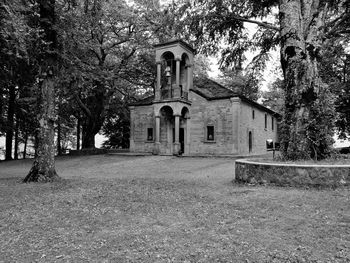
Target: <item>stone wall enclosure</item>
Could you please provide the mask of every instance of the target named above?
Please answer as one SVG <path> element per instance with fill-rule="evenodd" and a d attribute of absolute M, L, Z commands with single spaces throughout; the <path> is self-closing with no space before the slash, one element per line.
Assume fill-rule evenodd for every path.
<path fill-rule="evenodd" d="M 281 186 L 312 187 L 329 187 L 333 188 L 350 185 L 350 165 L 303 165 L 291 164 L 271 163 L 267 163 L 257 159 L 255 160 L 249 160 L 244 159 L 240 160 L 237 160 L 235 164 L 235 178 L 236 182 L 256 184 L 271 184 Z"/>

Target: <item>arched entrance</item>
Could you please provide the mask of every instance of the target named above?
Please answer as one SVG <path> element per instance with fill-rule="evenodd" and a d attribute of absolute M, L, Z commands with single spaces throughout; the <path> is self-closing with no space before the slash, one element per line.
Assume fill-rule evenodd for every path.
<path fill-rule="evenodd" d="M 249 152 L 250 154 L 252 151 L 252 145 L 253 147 L 252 143 L 253 145 L 252 138 L 252 133 L 253 132 L 249 131 L 248 138 Z"/>
<path fill-rule="evenodd" d="M 160 116 L 160 137 L 159 135 L 160 143 L 160 152 L 164 154 L 172 154 L 173 152 L 173 136 L 172 131 L 175 126 L 175 120 L 174 113 L 173 109 L 169 106 L 166 105 L 161 108 L 159 112 Z"/>

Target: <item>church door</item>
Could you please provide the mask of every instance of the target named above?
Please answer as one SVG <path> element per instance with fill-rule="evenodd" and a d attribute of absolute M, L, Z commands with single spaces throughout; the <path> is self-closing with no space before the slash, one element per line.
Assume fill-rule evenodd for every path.
<path fill-rule="evenodd" d="M 248 137 L 249 145 L 249 153 L 253 152 L 252 151 L 252 133 L 253 132 L 249 131 L 249 136 L 248 134 L 249 139 Z"/>
<path fill-rule="evenodd" d="M 184 153 L 185 143 L 184 128 L 180 128 L 179 136 L 179 140 L 181 148 L 181 153 Z"/>

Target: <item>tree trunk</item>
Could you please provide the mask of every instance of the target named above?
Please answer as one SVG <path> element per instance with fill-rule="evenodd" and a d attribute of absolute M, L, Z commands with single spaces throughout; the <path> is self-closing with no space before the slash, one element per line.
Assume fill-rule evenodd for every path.
<path fill-rule="evenodd" d="M 55 170 L 55 165 L 54 128 L 54 115 L 55 111 L 54 104 L 54 87 L 55 83 L 53 77 L 54 76 L 48 76 L 42 83 L 40 89 L 40 106 L 41 108 L 38 115 L 38 118 L 40 125 L 38 137 L 37 154 L 34 161 L 33 165 L 29 173 L 24 180 L 24 182 L 47 182 L 57 180 L 58 176 Z"/>
<path fill-rule="evenodd" d="M 77 120 L 77 144 L 76 149 L 79 150 L 80 150 L 80 139 L 81 131 L 80 116 Z"/>
<path fill-rule="evenodd" d="M 61 140 L 61 129 L 60 118 L 58 118 L 57 121 L 57 153 L 58 155 L 62 155 Z"/>
<path fill-rule="evenodd" d="M 15 131 L 14 148 L 14 159 L 17 160 L 18 160 L 18 155 L 19 139 L 19 121 L 17 115 L 16 117 Z"/>
<path fill-rule="evenodd" d="M 28 175 L 24 178 L 24 182 L 44 182 L 55 181 L 59 178 L 55 170 L 55 149 L 54 138 L 55 132 L 54 128 L 55 112 L 55 83 L 54 74 L 56 67 L 57 34 L 54 28 L 55 22 L 55 0 L 39 0 L 40 12 L 40 25 L 44 33 L 43 36 L 43 40 L 45 40 L 46 46 L 43 46 L 40 56 L 42 60 L 42 64 L 40 68 L 39 75 L 42 81 L 39 85 L 37 93 L 37 105 L 38 107 L 37 118 L 40 125 L 38 132 L 38 136 L 37 153 L 32 167 Z"/>
<path fill-rule="evenodd" d="M 26 159 L 27 148 L 28 140 L 28 133 L 27 131 L 25 132 L 24 143 L 23 158 L 24 159 Z"/>
<path fill-rule="evenodd" d="M 82 137 L 82 149 L 88 149 L 95 148 L 95 136 L 97 133 L 94 128 L 94 121 L 89 119 L 83 124 Z"/>
<path fill-rule="evenodd" d="M 6 139 L 6 143 L 5 160 L 12 160 L 12 147 L 14 131 L 14 121 L 15 105 L 16 93 L 15 86 L 10 86 L 9 89 L 9 99 L 8 103 L 7 120 Z"/>
<path fill-rule="evenodd" d="M 325 157 L 329 151 L 330 138 L 332 134 L 332 107 L 331 103 L 325 105 L 325 99 L 329 92 L 328 88 L 322 81 L 319 75 L 318 68 L 318 60 L 320 56 L 321 48 L 321 40 L 319 34 L 324 22 L 324 10 L 318 13 L 317 10 L 322 10 L 315 1 L 285 0 L 280 0 L 281 48 L 281 61 L 285 82 L 285 113 L 282 125 L 281 143 L 284 156 L 289 159 L 305 159 L 312 158 L 316 159 Z"/>

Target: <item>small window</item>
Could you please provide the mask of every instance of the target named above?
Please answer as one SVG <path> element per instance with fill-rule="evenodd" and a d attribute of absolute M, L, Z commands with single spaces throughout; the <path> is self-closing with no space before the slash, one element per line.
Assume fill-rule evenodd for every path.
<path fill-rule="evenodd" d="M 252 110 L 252 119 L 255 119 L 255 112 L 256 111 Z"/>
<path fill-rule="evenodd" d="M 210 141 L 214 141 L 214 126 L 207 126 L 207 140 Z"/>
<path fill-rule="evenodd" d="M 147 131 L 147 141 L 153 141 L 153 128 L 148 128 Z"/>
<path fill-rule="evenodd" d="M 274 119 L 275 118 L 271 117 L 271 121 L 272 131 L 274 130 Z"/>
<path fill-rule="evenodd" d="M 267 141 L 266 139 L 266 148 L 269 149 L 273 149 L 273 144 L 274 146 L 273 141 L 272 139 L 268 139 Z"/>
<path fill-rule="evenodd" d="M 267 129 L 267 114 L 265 114 L 265 129 Z"/>

